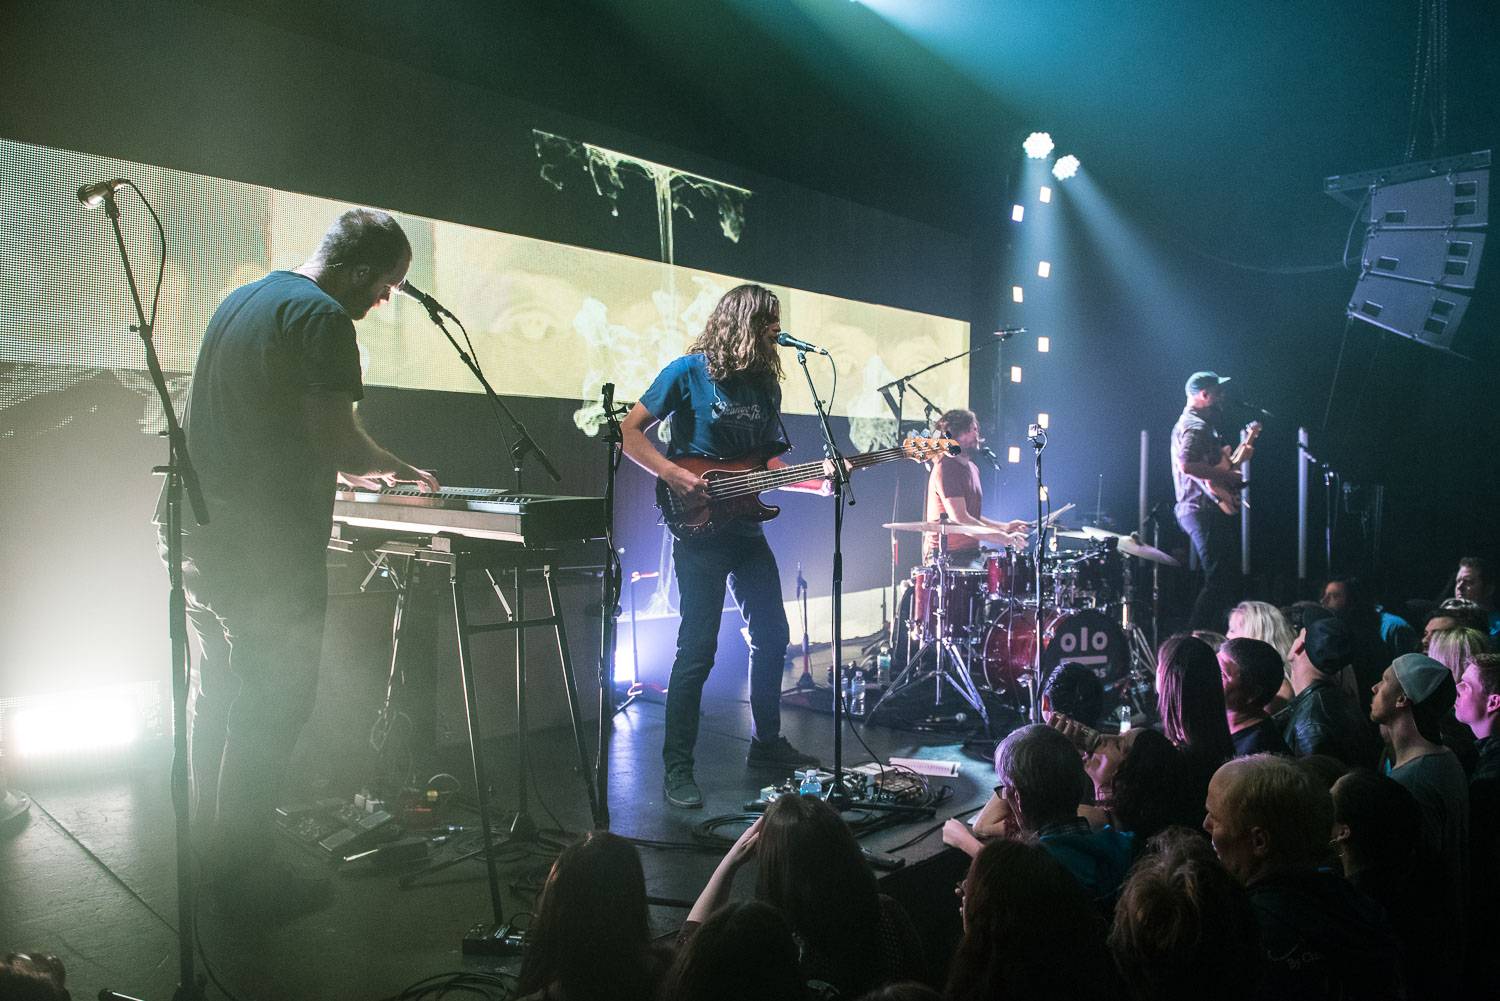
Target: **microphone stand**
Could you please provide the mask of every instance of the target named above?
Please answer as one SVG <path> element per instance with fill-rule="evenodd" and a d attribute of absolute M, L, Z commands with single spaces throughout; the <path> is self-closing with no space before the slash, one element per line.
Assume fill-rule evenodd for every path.
<path fill-rule="evenodd" d="M 179 422 L 154 345 L 155 300 L 149 321 L 146 316 L 119 223 L 120 211 L 112 189 L 105 190 L 103 202 L 117 246 L 137 320 L 132 329 L 142 340 L 148 371 L 162 407 L 168 445 L 168 463 L 153 467 L 152 473 L 166 476 L 166 521 L 165 530 L 170 591 L 168 610 L 173 701 L 173 755 L 170 784 L 175 817 L 178 926 L 179 981 L 172 996 L 179 1001 L 205 998 L 205 978 L 196 972 L 194 959 L 195 927 L 189 795 L 188 708 L 190 672 L 183 565 L 182 496 L 185 490 L 197 525 L 208 525 L 210 516 L 188 450 L 185 434 Z M 154 220 L 160 236 L 163 263 L 165 259 L 165 239 L 159 218 L 137 186 L 130 183 Z"/>
<path fill-rule="evenodd" d="M 599 664 L 599 709 L 595 766 L 596 827 L 607 831 L 609 827 L 608 787 L 608 751 L 612 739 L 613 719 L 616 712 L 614 671 L 618 617 L 621 613 L 620 601 L 623 585 L 623 569 L 615 543 L 614 529 L 616 477 L 623 455 L 623 438 L 619 418 L 627 408 L 614 406 L 614 383 L 605 383 L 602 388 L 604 425 L 602 437 L 607 446 L 606 471 L 604 500 L 605 562 L 602 579 L 600 659 Z"/>
<path fill-rule="evenodd" d="M 1043 682 L 1041 677 L 1044 630 L 1044 603 L 1042 593 L 1043 563 L 1048 526 L 1044 510 L 1045 505 L 1042 466 L 1042 454 L 1047 444 L 1047 436 L 1044 430 L 1038 429 L 1038 434 L 1031 439 L 1035 454 L 1035 474 L 1038 517 L 1034 561 L 1036 603 L 1034 613 L 1034 645 L 1033 666 L 1027 681 L 1027 692 L 1029 703 L 1028 719 L 1033 723 L 1041 723 L 1039 696 Z"/>
<path fill-rule="evenodd" d="M 818 393 L 808 368 L 805 350 L 798 349 L 797 359 L 806 379 L 824 437 L 824 455 L 833 463 L 834 505 L 834 541 L 832 571 L 832 618 L 834 753 L 833 784 L 827 796 L 828 803 L 841 812 L 851 809 L 875 810 L 911 817 L 932 817 L 936 811 L 931 807 L 917 807 L 853 799 L 843 779 L 842 732 L 844 720 L 842 648 L 841 644 L 843 563 L 842 552 L 842 529 L 846 494 L 850 507 L 856 503 L 849 486 L 849 469 L 836 444 L 826 407 Z"/>

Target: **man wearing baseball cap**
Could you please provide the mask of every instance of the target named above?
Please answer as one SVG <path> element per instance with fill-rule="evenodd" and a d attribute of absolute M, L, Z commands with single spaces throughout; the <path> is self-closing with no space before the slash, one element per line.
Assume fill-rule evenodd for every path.
<path fill-rule="evenodd" d="M 1299 634 L 1289 653 L 1293 699 L 1274 718 L 1281 727 L 1283 738 L 1291 752 L 1298 757 L 1320 754 L 1332 756 L 1352 767 L 1373 767 L 1380 752 L 1371 726 L 1356 698 L 1341 688 L 1338 682 L 1339 672 L 1352 661 L 1354 646 L 1348 627 L 1342 620 L 1329 616 L 1314 621 Z"/>
<path fill-rule="evenodd" d="M 1423 810 L 1423 841 L 1432 858 L 1438 860 L 1445 879 L 1447 911 L 1457 925 L 1463 915 L 1468 868 L 1469 794 L 1467 777 L 1454 752 L 1440 744 L 1440 729 L 1443 719 L 1453 712 L 1457 689 L 1451 672 L 1441 663 L 1423 654 L 1411 653 L 1395 658 L 1372 689 L 1371 719 L 1380 725 L 1381 733 L 1391 748 L 1390 777 L 1408 788 Z M 1463 943 L 1460 928 L 1450 941 Z"/>
<path fill-rule="evenodd" d="M 1194 373 L 1186 382 L 1186 407 L 1172 430 L 1170 449 L 1176 501 L 1174 511 L 1179 524 L 1189 537 L 1204 574 L 1204 582 L 1192 609 L 1189 628 L 1221 630 L 1225 624 L 1225 611 L 1238 600 L 1241 581 L 1236 550 L 1234 517 L 1224 513 L 1208 485 L 1217 485 L 1236 493 L 1244 484 L 1239 472 L 1219 466 L 1226 445 L 1215 427 L 1223 384 L 1230 380 L 1207 370 Z"/>

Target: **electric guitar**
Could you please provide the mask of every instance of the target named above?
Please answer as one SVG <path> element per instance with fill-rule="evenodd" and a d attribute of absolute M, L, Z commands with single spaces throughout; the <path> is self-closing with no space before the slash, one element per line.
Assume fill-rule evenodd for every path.
<path fill-rule="evenodd" d="M 1231 452 L 1229 446 L 1223 446 L 1216 468 L 1222 470 L 1237 470 L 1253 451 L 1254 444 L 1262 429 L 1260 422 L 1252 422 L 1243 430 L 1240 445 Z M 1198 480 L 1213 497 L 1221 511 L 1227 515 L 1237 515 L 1245 504 L 1241 492 L 1244 488 L 1232 489 L 1210 479 L 1204 478 Z"/>
<path fill-rule="evenodd" d="M 824 476 L 823 460 L 769 469 L 765 466 L 769 456 L 761 454 L 734 460 L 723 460 L 699 456 L 682 456 L 670 459 L 674 464 L 707 480 L 708 502 L 683 499 L 674 493 L 658 478 L 655 497 L 664 523 L 677 539 L 695 539 L 714 535 L 732 521 L 764 522 L 778 516 L 780 508 L 763 503 L 758 497 L 761 492 Z M 899 446 L 846 457 L 855 470 L 902 458 L 925 462 L 944 454 L 956 454 L 961 450 L 956 442 L 946 438 L 910 436 Z"/>

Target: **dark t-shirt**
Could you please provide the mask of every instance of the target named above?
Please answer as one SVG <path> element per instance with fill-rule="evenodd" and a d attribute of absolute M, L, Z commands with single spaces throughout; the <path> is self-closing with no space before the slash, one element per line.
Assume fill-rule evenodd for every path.
<path fill-rule="evenodd" d="M 1235 757 L 1243 757 L 1260 753 L 1290 755 L 1290 751 L 1277 726 L 1271 719 L 1267 718 L 1251 726 L 1231 734 Z"/>
<path fill-rule="evenodd" d="M 981 513 L 983 498 L 981 481 L 976 465 L 965 456 L 944 456 L 937 459 L 929 476 L 925 507 L 925 518 L 929 521 L 939 521 L 945 510 L 941 497 L 963 498 L 968 514 L 977 518 Z M 950 553 L 972 553 L 980 548 L 979 540 L 973 536 L 953 534 L 947 537 L 947 547 Z M 929 560 L 937 550 L 938 540 L 935 534 L 928 533 L 923 536 L 923 560 Z"/>
<path fill-rule="evenodd" d="M 349 314 L 311 279 L 293 272 L 277 271 L 232 292 L 213 314 L 200 348 L 184 418 L 189 449 L 209 505 L 211 522 L 207 529 L 189 525 L 189 544 L 224 538 L 304 552 L 323 549 L 328 538 L 337 470 L 323 458 L 304 430 L 303 397 L 311 390 L 338 392 L 356 401 L 364 394 L 355 330 Z"/>

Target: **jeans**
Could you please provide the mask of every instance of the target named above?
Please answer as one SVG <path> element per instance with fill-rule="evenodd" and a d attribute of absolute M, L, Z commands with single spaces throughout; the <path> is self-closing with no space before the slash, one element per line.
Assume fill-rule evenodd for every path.
<path fill-rule="evenodd" d="M 1236 520 L 1215 508 L 1201 508 L 1178 516 L 1179 524 L 1189 537 L 1204 573 L 1204 583 L 1194 603 L 1188 628 L 1221 631 L 1226 627 L 1227 610 L 1239 600 L 1242 583 L 1236 541 Z"/>
<path fill-rule="evenodd" d="M 674 566 L 680 597 L 681 620 L 666 702 L 663 760 L 668 773 L 691 768 L 701 712 L 701 692 L 714 663 L 727 583 L 750 634 L 750 701 L 753 739 L 770 741 L 780 734 L 780 694 L 790 636 L 776 560 L 764 536 L 721 534 L 705 539 L 676 541 L 674 548 Z"/>
<path fill-rule="evenodd" d="M 272 850 L 274 810 L 296 741 L 314 706 L 327 600 L 325 551 L 292 553 L 259 540 L 226 538 L 227 533 L 201 533 L 186 540 L 183 566 L 189 624 L 198 639 L 200 656 L 192 677 L 189 710 L 189 752 L 194 820 L 208 829 L 201 844 L 212 875 L 229 875 L 262 863 Z"/>

